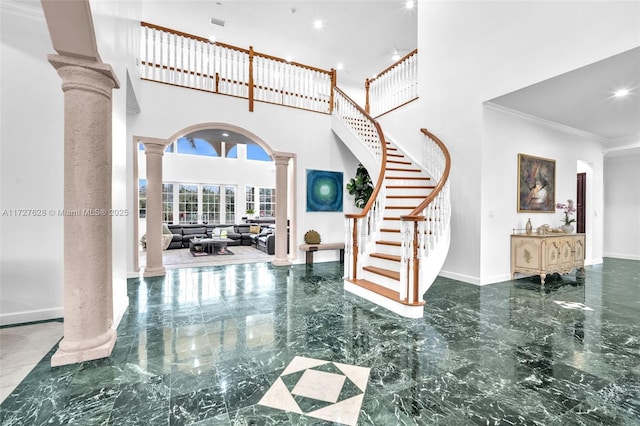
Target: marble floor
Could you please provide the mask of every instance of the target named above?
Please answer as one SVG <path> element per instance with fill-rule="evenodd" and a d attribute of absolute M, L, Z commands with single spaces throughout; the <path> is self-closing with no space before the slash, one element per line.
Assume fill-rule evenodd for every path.
<path fill-rule="evenodd" d="M 341 266 L 336 262 L 278 267 L 263 263 L 169 270 L 163 278 L 129 280 L 130 306 L 118 329 L 118 339 L 111 358 L 55 368 L 50 367 L 51 350 L 0 405 L 0 425 L 476 425 L 640 425 L 640 262 L 605 258 L 605 264 L 588 267 L 583 281 L 570 274 L 541 286 L 537 278 L 526 278 L 480 287 L 440 277 L 427 293 L 424 318 L 406 320 L 343 292 Z"/>

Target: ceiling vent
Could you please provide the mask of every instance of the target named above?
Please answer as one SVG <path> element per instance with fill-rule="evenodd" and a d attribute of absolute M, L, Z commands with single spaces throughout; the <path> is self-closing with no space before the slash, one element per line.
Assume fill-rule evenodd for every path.
<path fill-rule="evenodd" d="M 216 25 L 223 27 L 225 26 L 225 21 L 215 18 L 212 17 L 210 20 L 210 23 Z"/>

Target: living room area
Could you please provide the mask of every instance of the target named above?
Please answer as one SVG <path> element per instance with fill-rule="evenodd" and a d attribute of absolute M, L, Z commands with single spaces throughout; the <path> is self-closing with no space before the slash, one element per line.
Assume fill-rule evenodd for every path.
<path fill-rule="evenodd" d="M 168 268 L 222 264 L 270 262 L 275 256 L 275 167 L 269 155 L 262 148 L 238 133 L 216 129 L 208 129 L 194 132 L 178 139 L 166 147 L 163 157 L 162 200 L 162 232 L 163 264 Z M 143 144 L 139 144 L 137 153 L 138 175 L 138 249 L 139 266 L 143 269 L 147 265 L 146 252 L 147 198 L 146 157 Z"/>

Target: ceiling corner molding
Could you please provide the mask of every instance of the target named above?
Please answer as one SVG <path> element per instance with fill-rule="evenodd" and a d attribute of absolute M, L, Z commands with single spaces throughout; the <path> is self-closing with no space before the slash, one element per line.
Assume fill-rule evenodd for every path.
<path fill-rule="evenodd" d="M 488 108 L 514 116 L 530 121 L 545 127 L 554 129 L 565 133 L 587 138 L 602 142 L 607 142 L 607 139 L 601 136 L 582 130 L 561 124 L 560 123 L 545 119 L 503 106 L 489 101 L 482 103 Z"/>

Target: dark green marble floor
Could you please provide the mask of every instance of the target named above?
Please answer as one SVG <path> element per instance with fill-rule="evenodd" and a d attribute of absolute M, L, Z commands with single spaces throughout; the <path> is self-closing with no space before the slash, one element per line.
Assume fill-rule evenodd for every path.
<path fill-rule="evenodd" d="M 62 367 L 50 368 L 51 351 L 0 406 L 1 425 L 299 425 L 334 424 L 304 414 L 289 412 L 257 404 L 277 379 L 286 382 L 301 376 L 282 374 L 296 356 L 329 361 L 315 376 L 325 377 L 344 363 L 370 369 L 358 421 L 362 425 L 471 425 L 475 424 L 572 425 L 640 425 L 640 262 L 606 259 L 604 264 L 586 268 L 586 278 L 577 282 L 574 275 L 559 277 L 542 289 L 536 277 L 479 287 L 440 277 L 427 293 L 424 318 L 415 320 L 401 318 L 342 291 L 342 266 L 335 262 L 277 268 L 266 263 L 171 270 L 162 278 L 129 281 L 130 306 L 119 327 L 117 343 L 111 358 Z M 346 397 L 363 393 L 352 384 L 341 391 Z M 316 403 L 300 397 L 310 407 Z"/>

